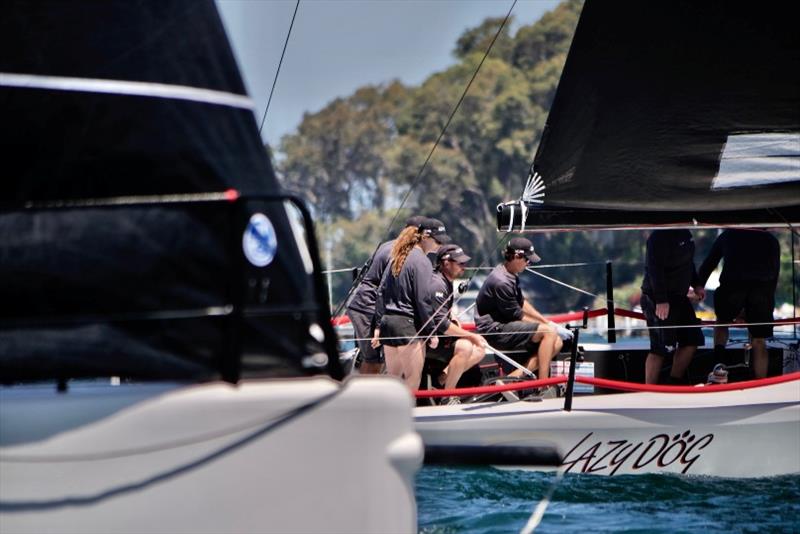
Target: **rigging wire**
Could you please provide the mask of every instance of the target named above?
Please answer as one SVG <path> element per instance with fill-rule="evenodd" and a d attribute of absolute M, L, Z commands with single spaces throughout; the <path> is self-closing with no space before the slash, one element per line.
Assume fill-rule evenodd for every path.
<path fill-rule="evenodd" d="M 562 286 L 577 292 L 596 298 L 600 298 L 600 295 L 592 293 L 558 280 L 554 278 L 535 271 L 531 268 L 527 267 L 525 270 L 528 272 Z"/>
<path fill-rule="evenodd" d="M 418 184 L 425 170 L 435 151 L 466 96 L 472 84 L 476 78 L 481 68 L 507 23 L 518 0 L 513 0 L 512 4 L 489 45 L 451 113 L 428 154 L 415 178 L 403 197 L 392 218 L 387 229 L 382 243 L 389 239 L 393 227 L 411 193 Z M 370 258 L 365 264 L 358 276 L 351 285 L 345 297 L 337 307 L 333 315 L 334 318 L 340 316 L 355 290 L 359 286 L 377 251 L 379 244 L 373 252 Z"/>
<path fill-rule="evenodd" d="M 611 331 L 622 332 L 647 332 L 653 330 L 703 329 L 704 328 L 724 327 L 737 328 L 746 328 L 750 326 L 780 326 L 795 325 L 799 322 L 796 319 L 780 321 L 740 323 L 738 322 L 705 324 L 643 326 L 639 327 L 631 326 L 608 328 L 587 329 L 583 332 L 590 333 L 603 334 Z M 373 338 L 366 338 L 349 337 L 345 338 L 340 338 L 341 341 L 368 341 Z M 496 336 L 504 335 L 504 332 L 488 332 L 479 334 L 485 338 Z M 399 339 L 409 339 L 408 336 L 382 336 L 378 339 L 384 340 Z M 534 334 L 538 331 L 532 329 L 515 331 L 515 333 L 521 333 Z M 411 339 L 417 339 L 423 337 L 418 333 Z M 638 320 L 644 321 L 644 318 Z"/>
<path fill-rule="evenodd" d="M 599 262 L 560 263 L 562 264 L 539 264 L 529 267 L 536 270 L 541 269 L 590 266 L 601 265 L 606 265 L 605 261 Z M 346 267 L 344 268 L 336 268 L 322 271 L 323 274 L 331 273 L 332 274 L 344 272 L 351 272 L 359 267 Z M 477 267 L 465 267 L 464 271 L 487 270 L 491 270 L 495 267 L 487 266 L 479 266 Z M 626 265 L 636 264 L 629 262 Z"/>
<path fill-rule="evenodd" d="M 406 192 L 391 221 L 387 233 L 388 236 L 405 203 L 418 183 L 428 164 L 433 154 L 447 130 L 452 120 L 460 107 L 477 75 L 509 19 L 518 0 L 514 0 L 477 67 L 453 109 L 424 162 L 413 182 L 411 186 Z"/>
<path fill-rule="evenodd" d="M 273 95 L 275 89 L 279 74 L 290 37 L 300 3 L 300 0 L 297 0 L 294 11 L 284 44 L 271 89 L 266 107 L 259 127 L 259 134 L 261 134 L 267 115 Z"/>

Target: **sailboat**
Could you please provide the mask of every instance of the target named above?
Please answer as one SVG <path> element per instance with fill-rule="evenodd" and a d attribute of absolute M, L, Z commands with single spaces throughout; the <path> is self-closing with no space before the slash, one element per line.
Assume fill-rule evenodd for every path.
<path fill-rule="evenodd" d="M 534 162 L 529 183 L 520 198 L 497 206 L 497 223 L 499 232 L 530 232 L 559 230 L 726 227 L 784 227 L 795 231 L 800 218 L 800 43 L 797 32 L 798 7 L 794 4 L 747 6 L 723 2 L 607 2 L 586 0 Z M 426 444 L 553 444 L 563 453 L 562 471 L 605 475 L 659 473 L 737 477 L 773 476 L 800 472 L 800 372 L 758 381 L 697 388 L 642 388 L 621 384 L 630 392 L 586 395 L 503 403 L 495 402 L 415 408 L 416 427 Z M 587 385 L 621 386 L 589 377 L 550 380 Z"/>
<path fill-rule="evenodd" d="M 0 280 L 0 524 L 1 532 L 411 532 L 417 530 L 413 478 L 422 461 L 422 444 L 412 425 L 410 395 L 400 382 L 390 378 L 350 379 L 343 384 L 311 220 L 303 204 L 281 190 L 259 136 L 253 112 L 213 0 L 134 3 L 117 0 L 102 3 L 16 2 L 4 5 L 0 26 L 0 91 L 4 177 L 0 186 Z"/>

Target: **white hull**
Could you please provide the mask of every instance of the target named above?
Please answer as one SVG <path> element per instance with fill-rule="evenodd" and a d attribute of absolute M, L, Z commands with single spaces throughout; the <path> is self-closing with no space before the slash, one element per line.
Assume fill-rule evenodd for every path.
<path fill-rule="evenodd" d="M 59 395 L 53 387 L 16 387 L 0 389 L 0 522 L 2 533 L 41 532 L 107 533 L 112 532 L 239 532 L 415 532 L 417 528 L 413 478 L 422 461 L 422 444 L 412 427 L 410 394 L 398 380 L 372 377 L 347 381 L 342 392 L 280 424 L 276 424 L 287 412 L 336 392 L 340 385 L 327 378 L 284 380 L 245 381 L 238 386 L 220 383 L 179 387 L 174 385 L 82 386 Z"/>
<path fill-rule="evenodd" d="M 745 390 L 697 394 L 653 393 L 632 393 L 574 397 L 572 412 L 563 411 L 564 399 L 546 399 L 540 402 L 488 403 L 469 405 L 420 407 L 415 409 L 415 424 L 426 445 L 555 445 L 564 456 L 564 468 L 567 472 L 609 475 L 659 473 L 674 473 L 728 477 L 758 477 L 800 473 L 800 380 Z"/>

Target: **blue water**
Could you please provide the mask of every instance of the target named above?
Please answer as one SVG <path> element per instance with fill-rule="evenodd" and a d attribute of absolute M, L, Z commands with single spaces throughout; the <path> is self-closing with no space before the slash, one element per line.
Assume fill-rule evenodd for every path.
<path fill-rule="evenodd" d="M 567 475 L 555 491 L 537 533 L 603 532 L 651 533 L 695 532 L 712 533 L 800 532 L 800 475 L 758 479 L 729 479 L 664 475 L 632 475 L 613 477 L 582 475 Z M 535 507 L 550 487 L 555 474 L 523 471 L 501 471 L 493 468 L 465 469 L 426 467 L 417 475 L 416 486 L 420 533 L 462 533 L 481 534 L 518 532 L 527 522 Z M 748 455 L 758 451 L 742 451 Z"/>

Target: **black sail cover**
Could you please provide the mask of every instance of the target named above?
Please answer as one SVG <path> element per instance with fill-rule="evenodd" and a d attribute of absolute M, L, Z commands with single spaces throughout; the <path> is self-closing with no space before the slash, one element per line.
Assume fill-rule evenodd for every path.
<path fill-rule="evenodd" d="M 281 193 L 256 127 L 254 114 L 215 6 L 210 0 L 156 2 L 123 0 L 99 2 L 5 2 L 0 23 L 0 93 L 3 166 L 0 195 L 0 379 L 5 384 L 29 380 L 111 376 L 145 380 L 237 380 L 242 377 L 300 375 L 324 371 L 339 373 L 327 307 L 320 303 L 318 272 L 312 272 L 315 256 L 304 247 L 302 226 L 283 201 L 263 197 Z"/>
<path fill-rule="evenodd" d="M 637 227 L 667 225 L 781 225 L 800 221 L 800 34 L 797 2 L 661 1 L 586 0 L 533 166 L 543 186 L 535 202 L 511 202 L 498 206 L 498 228 L 519 230 L 526 207 L 525 229 Z"/>

